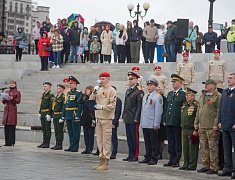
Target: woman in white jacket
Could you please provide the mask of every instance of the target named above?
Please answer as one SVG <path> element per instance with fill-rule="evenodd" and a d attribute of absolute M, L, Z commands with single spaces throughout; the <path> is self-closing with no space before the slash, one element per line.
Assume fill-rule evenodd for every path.
<path fill-rule="evenodd" d="M 117 52 L 118 58 L 118 63 L 125 63 L 125 44 L 128 38 L 128 36 L 124 25 L 122 25 L 121 24 L 120 29 L 117 34 L 116 37 Z"/>
<path fill-rule="evenodd" d="M 158 37 L 156 45 L 157 53 L 157 62 L 164 62 L 164 59 L 163 54 L 165 50 L 163 49 L 165 49 L 164 44 L 166 32 L 165 26 L 166 25 L 162 24 L 160 25 L 160 29 L 158 29 Z"/>

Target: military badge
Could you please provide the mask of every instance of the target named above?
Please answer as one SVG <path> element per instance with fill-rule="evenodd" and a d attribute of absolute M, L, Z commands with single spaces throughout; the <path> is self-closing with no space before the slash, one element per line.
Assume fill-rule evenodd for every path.
<path fill-rule="evenodd" d="M 150 103 L 148 104 L 152 105 L 153 101 L 154 100 L 150 99 Z"/>
<path fill-rule="evenodd" d="M 133 98 L 135 96 L 132 92 L 131 97 Z"/>
<path fill-rule="evenodd" d="M 104 97 L 107 98 L 108 94 L 105 92 L 103 92 Z"/>
<path fill-rule="evenodd" d="M 179 93 L 176 93 L 176 96 L 179 96 Z"/>
<path fill-rule="evenodd" d="M 229 98 L 232 98 L 233 94 L 230 94 Z"/>
<path fill-rule="evenodd" d="M 210 99 L 207 100 L 207 105 L 210 105 Z"/>

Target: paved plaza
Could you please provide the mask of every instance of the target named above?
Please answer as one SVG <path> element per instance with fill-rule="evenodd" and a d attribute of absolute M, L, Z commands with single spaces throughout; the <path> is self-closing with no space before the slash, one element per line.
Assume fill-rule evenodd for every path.
<path fill-rule="evenodd" d="M 39 144 L 26 142 L 17 141 L 15 147 L 0 147 L 0 180 L 23 180 L 30 179 L 35 180 L 44 179 L 49 180 L 53 179 L 62 180 L 70 179 L 85 180 L 104 180 L 108 179 L 119 180 L 119 179 L 126 180 L 149 180 L 153 179 L 164 180 L 189 180 L 220 179 L 230 179 L 230 177 L 225 178 L 221 178 L 216 175 L 199 174 L 195 172 L 187 171 L 180 171 L 177 169 L 163 167 L 162 164 L 166 162 L 166 160 L 160 160 L 158 164 L 154 166 L 141 165 L 136 162 L 124 162 L 121 160 L 127 156 L 124 154 L 118 154 L 116 160 L 111 160 L 109 164 L 110 170 L 102 172 L 91 170 L 92 167 L 98 163 L 98 157 L 93 155 L 81 155 L 80 152 L 84 149 L 80 149 L 78 153 L 67 152 L 63 151 L 56 151 L 49 149 L 39 149 L 35 147 Z M 4 140 L 0 138 L 0 144 L 4 145 Z M 143 157 L 139 158 L 143 160 Z"/>

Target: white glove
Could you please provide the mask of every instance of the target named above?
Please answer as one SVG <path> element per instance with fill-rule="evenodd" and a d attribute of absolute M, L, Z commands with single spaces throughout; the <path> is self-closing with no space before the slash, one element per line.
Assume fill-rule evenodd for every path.
<path fill-rule="evenodd" d="M 41 121 L 41 114 L 38 114 L 38 120 Z"/>
<path fill-rule="evenodd" d="M 59 119 L 59 123 L 63 123 L 65 121 L 63 119 Z"/>
<path fill-rule="evenodd" d="M 98 110 L 102 110 L 103 108 L 104 107 L 98 104 L 97 103 L 94 107 Z"/>
<path fill-rule="evenodd" d="M 47 121 L 51 121 L 51 116 L 47 114 L 46 116 L 45 116 Z"/>
<path fill-rule="evenodd" d="M 97 84 L 94 88 L 93 94 L 94 93 L 95 95 L 100 88 Z"/>
<path fill-rule="evenodd" d="M 51 118 L 51 121 L 53 121 L 53 118 Z"/>

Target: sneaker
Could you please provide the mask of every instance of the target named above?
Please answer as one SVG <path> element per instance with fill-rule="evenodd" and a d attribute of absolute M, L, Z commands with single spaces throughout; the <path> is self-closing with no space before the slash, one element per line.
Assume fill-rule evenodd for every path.
<path fill-rule="evenodd" d="M 55 67 L 58 69 L 60 69 L 60 66 L 58 65 Z"/>
<path fill-rule="evenodd" d="M 56 68 L 55 64 L 52 68 Z"/>

